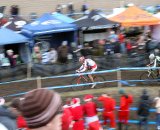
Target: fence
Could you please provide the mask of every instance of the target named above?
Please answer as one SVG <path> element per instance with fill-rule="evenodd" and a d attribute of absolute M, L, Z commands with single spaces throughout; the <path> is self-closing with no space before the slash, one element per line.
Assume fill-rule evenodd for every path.
<path fill-rule="evenodd" d="M 140 67 L 145 66 L 148 62 L 148 54 L 144 54 L 144 55 L 131 56 L 131 57 L 124 56 L 118 57 L 117 55 L 105 56 L 93 56 L 93 58 L 96 62 L 98 64 L 98 68 L 101 70 L 106 70 L 115 68 L 120 67 Z M 69 63 L 65 64 L 32 64 L 30 76 L 31 74 L 31 77 L 35 77 L 39 76 L 43 77 L 60 74 L 62 75 L 64 73 L 71 73 L 76 72 L 73 70 L 76 70 L 79 66 L 80 65 L 78 62 L 74 61 L 70 61 Z M 29 77 L 26 72 L 30 72 L 26 69 L 28 68 L 26 64 L 20 64 L 22 65 L 18 65 L 14 68 L 6 67 L 7 68 L 0 67 L 0 72 L 1 70 L 0 77 L 0 82 L 23 79 Z"/>
<path fill-rule="evenodd" d="M 116 79 L 108 79 L 104 81 L 101 81 L 95 82 L 98 86 L 98 84 L 111 83 L 117 83 L 116 86 L 121 87 L 123 86 L 121 85 L 132 86 L 136 86 L 136 83 L 143 82 L 152 82 L 152 83 L 156 82 L 158 85 L 158 81 L 160 81 L 160 79 L 156 78 L 158 79 L 139 79 L 140 76 L 141 75 L 137 76 L 137 73 L 136 73 L 134 78 L 139 78 L 137 79 L 125 79 L 123 78 L 127 78 L 122 76 L 124 76 L 123 71 L 131 71 L 132 73 L 130 75 L 134 72 L 140 72 L 138 71 L 142 72 L 148 70 L 148 67 L 136 67 L 134 68 L 119 68 L 110 70 L 98 71 L 92 73 L 93 74 L 97 74 L 95 75 L 102 74 L 106 74 L 110 73 L 113 74 L 114 72 L 114 78 Z M 53 79 L 51 80 L 55 79 L 56 80 L 58 78 L 62 79 L 69 78 L 77 76 L 78 78 L 79 74 L 68 74 L 66 75 L 60 75 L 56 76 L 42 77 L 34 78 L 19 80 L 15 81 L 5 82 L 0 83 L 0 85 L 4 85 L 14 83 L 20 83 L 21 81 L 22 85 L 24 82 L 33 81 L 37 81 L 37 88 L 40 88 L 42 83 L 42 80 L 46 80 Z M 84 86 L 88 86 L 93 84 L 94 83 L 90 83 L 71 85 L 65 85 L 69 83 L 67 82 L 66 81 L 64 85 L 53 86 L 47 87 L 46 88 L 51 90 L 54 89 L 61 89 L 75 87 Z M 20 93 L 18 93 L 14 94 L 6 95 L 3 97 L 9 97 L 20 96 L 26 93 L 24 92 Z M 154 67 L 149 69 L 155 70 L 160 69 L 160 67 Z M 88 73 L 82 73 L 82 75 L 86 75 L 91 73 L 89 71 Z M 128 75 L 127 77 L 128 78 Z"/>

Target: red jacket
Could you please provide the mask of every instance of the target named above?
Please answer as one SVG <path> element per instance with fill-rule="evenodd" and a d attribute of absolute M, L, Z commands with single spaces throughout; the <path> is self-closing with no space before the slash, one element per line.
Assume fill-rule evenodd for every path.
<path fill-rule="evenodd" d="M 75 121 L 75 124 L 74 122 L 73 126 L 72 130 L 84 130 L 84 126 L 83 115 L 83 107 L 80 105 L 73 105 L 70 110 L 71 110 L 72 115 L 73 117 L 73 121 Z"/>
<path fill-rule="evenodd" d="M 96 108 L 97 108 L 95 103 L 91 101 L 86 103 L 83 105 L 84 114 L 88 117 L 91 117 L 97 115 L 97 111 Z"/>
<path fill-rule="evenodd" d="M 70 108 L 73 118 L 73 120 L 78 120 L 83 118 L 84 111 L 83 113 L 83 107 L 81 105 L 77 105 L 79 106 L 71 107 L 71 110 Z"/>
<path fill-rule="evenodd" d="M 99 101 L 103 103 L 104 111 L 105 112 L 110 112 L 115 110 L 115 105 L 116 103 L 114 99 L 110 97 L 100 96 L 98 99 Z"/>
<path fill-rule="evenodd" d="M 69 130 L 69 127 L 72 121 L 72 114 L 70 110 L 70 108 L 64 108 L 62 118 L 62 130 Z"/>
<path fill-rule="evenodd" d="M 133 101 L 133 97 L 130 95 L 124 96 L 126 95 L 122 95 L 120 99 L 120 110 L 129 110 L 129 108 Z"/>
<path fill-rule="evenodd" d="M 27 124 L 23 116 L 18 116 L 17 119 L 17 127 L 20 128 L 27 128 Z"/>

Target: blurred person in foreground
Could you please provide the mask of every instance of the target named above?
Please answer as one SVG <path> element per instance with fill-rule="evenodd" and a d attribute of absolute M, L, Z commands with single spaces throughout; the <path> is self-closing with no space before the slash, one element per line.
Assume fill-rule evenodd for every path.
<path fill-rule="evenodd" d="M 56 92 L 45 89 L 36 89 L 27 93 L 20 102 L 20 108 L 22 113 L 26 120 L 28 126 L 30 130 L 59 130 L 63 129 L 61 127 L 62 109 L 62 103 L 60 95 L 57 93 Z"/>
<path fill-rule="evenodd" d="M 133 102 L 133 96 L 129 94 L 126 93 L 124 89 L 120 89 L 119 92 L 120 96 L 121 94 L 120 99 L 120 106 L 118 112 L 118 124 L 119 130 L 122 130 L 122 124 L 126 125 L 125 126 L 125 130 L 128 130 L 128 126 L 129 114 L 130 110 L 129 109 L 131 105 Z"/>
<path fill-rule="evenodd" d="M 27 126 L 27 124 L 25 120 L 20 111 L 20 100 L 22 99 L 18 98 L 14 98 L 16 99 L 13 99 L 10 105 L 10 108 L 9 108 L 12 112 L 17 118 L 16 119 L 17 123 L 17 127 L 20 129 L 25 128 L 25 130 L 29 130 Z"/>
<path fill-rule="evenodd" d="M 91 100 L 95 97 L 92 96 L 94 95 L 89 94 L 85 95 L 84 99 L 85 103 L 83 106 L 83 107 L 85 118 L 87 130 L 103 130 L 100 124 L 99 119 L 97 115 L 97 108 L 96 104 Z"/>
<path fill-rule="evenodd" d="M 141 130 L 142 129 L 142 125 L 144 125 L 144 130 L 149 130 L 148 121 L 148 117 L 150 113 L 149 110 L 151 107 L 152 102 L 151 101 L 147 92 L 148 91 L 144 89 L 140 98 L 140 100 L 138 104 L 138 107 L 137 114 L 139 117 L 139 122 L 138 129 Z"/>
<path fill-rule="evenodd" d="M 16 120 L 16 116 L 7 108 L 8 107 L 4 105 L 5 103 L 5 102 L 4 98 L 0 97 L 0 127 L 1 129 L 0 130 L 16 130 L 17 129 Z"/>
<path fill-rule="evenodd" d="M 83 120 L 84 114 L 83 107 L 80 103 L 80 99 L 78 98 L 73 98 L 71 102 L 71 110 L 70 108 L 73 117 L 73 121 L 72 122 L 73 126 L 72 130 L 84 130 L 85 129 L 84 126 L 84 118 Z"/>
<path fill-rule="evenodd" d="M 116 103 L 115 99 L 114 99 L 109 95 L 111 94 L 102 94 L 98 99 L 98 101 L 102 102 L 103 106 L 103 110 L 104 108 L 103 113 L 103 115 L 102 113 L 104 121 L 103 125 L 107 125 L 107 120 L 109 120 L 110 124 L 110 130 L 115 130 L 116 129 L 116 125 L 115 112 L 115 107 Z"/>

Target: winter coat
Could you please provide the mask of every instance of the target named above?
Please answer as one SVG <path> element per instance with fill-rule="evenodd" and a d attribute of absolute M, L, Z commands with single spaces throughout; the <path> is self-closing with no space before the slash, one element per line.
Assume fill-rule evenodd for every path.
<path fill-rule="evenodd" d="M 0 123 L 4 125 L 8 130 L 16 130 L 17 129 L 16 120 L 16 116 L 13 115 L 6 107 L 2 106 L 0 106 Z"/>
<path fill-rule="evenodd" d="M 151 100 L 150 100 L 148 95 L 143 95 L 142 94 L 141 99 L 138 105 L 138 111 L 137 112 L 138 116 L 145 116 L 145 117 L 149 116 L 150 113 L 149 110 L 151 107 Z"/>

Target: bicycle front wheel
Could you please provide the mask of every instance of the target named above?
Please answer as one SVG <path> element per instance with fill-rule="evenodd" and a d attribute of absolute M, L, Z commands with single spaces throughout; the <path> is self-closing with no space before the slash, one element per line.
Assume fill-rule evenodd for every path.
<path fill-rule="evenodd" d="M 78 91 L 83 90 L 85 86 L 84 85 L 78 86 L 77 85 L 81 84 L 85 84 L 86 82 L 83 78 L 79 79 L 77 77 L 71 80 L 71 85 L 73 85 L 72 88 L 73 91 Z"/>
<path fill-rule="evenodd" d="M 97 82 L 96 86 L 97 88 L 106 87 L 106 83 L 102 83 L 102 82 L 106 81 L 104 77 L 100 75 L 96 75 L 98 76 L 95 76 L 94 81 Z M 97 83 L 100 82 L 101 82 L 101 83 Z"/>

